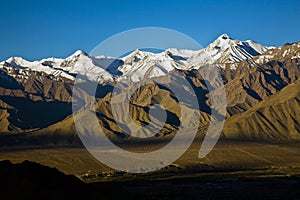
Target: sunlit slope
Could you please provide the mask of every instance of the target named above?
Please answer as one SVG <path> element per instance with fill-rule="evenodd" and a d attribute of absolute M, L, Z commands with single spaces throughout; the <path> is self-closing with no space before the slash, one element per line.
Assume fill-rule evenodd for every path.
<path fill-rule="evenodd" d="M 238 114 L 234 116 L 227 119 L 225 125 L 223 132 L 226 138 L 237 139 L 249 139 L 265 141 L 285 141 L 295 139 L 299 139 L 300 133 L 300 85 L 299 81 L 291 84 L 286 87 L 279 92 L 268 98 L 260 102 L 242 114 Z"/>

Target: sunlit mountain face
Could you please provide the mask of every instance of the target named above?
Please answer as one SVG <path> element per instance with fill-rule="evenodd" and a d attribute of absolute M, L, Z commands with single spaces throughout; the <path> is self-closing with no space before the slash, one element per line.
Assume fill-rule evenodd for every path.
<path fill-rule="evenodd" d="M 266 141 L 282 141 L 297 140 L 299 131 L 299 116 L 297 111 L 299 106 L 297 87 L 299 74 L 300 44 L 295 43 L 277 47 L 264 46 L 251 40 L 243 41 L 233 39 L 227 34 L 223 34 L 205 48 L 198 50 L 179 49 L 171 48 L 166 50 L 148 49 L 135 50 L 119 58 L 113 58 L 105 55 L 91 56 L 84 52 L 79 50 L 65 59 L 59 58 L 47 58 L 31 62 L 19 57 L 13 57 L 0 63 L 0 87 L 1 117 L 0 124 L 2 133 L 19 133 L 46 134 L 56 132 L 59 136 L 61 131 L 66 138 L 76 135 L 72 115 L 72 92 L 75 76 L 84 75 L 87 82 L 94 82 L 98 85 L 96 93 L 97 102 L 96 107 L 100 124 L 113 138 L 128 138 L 125 132 L 116 125 L 113 118 L 109 101 L 114 87 L 122 85 L 120 97 L 125 94 L 128 88 L 146 79 L 166 80 L 176 72 L 181 73 L 181 78 L 188 80 L 192 84 L 201 105 L 200 110 L 201 116 L 199 122 L 203 128 L 209 124 L 211 116 L 209 91 L 204 79 L 199 72 L 207 67 L 216 67 L 221 74 L 227 95 L 227 117 L 222 137 L 229 139 L 236 139 Z M 168 119 L 162 131 L 155 136 L 161 137 L 175 133 L 178 122 L 180 115 L 176 106 L 176 99 L 171 91 L 161 85 L 149 84 L 140 88 L 134 95 L 138 98 L 131 102 L 131 112 L 138 124 L 144 125 L 150 122 L 146 111 L 155 103 L 163 103 L 167 107 Z M 187 88 L 175 81 L 173 85 L 178 88 Z M 93 95 L 86 91 L 82 91 L 87 95 Z M 191 95 L 188 90 L 185 95 Z M 191 107 L 191 113 L 196 109 Z M 289 105 L 294 105 L 292 110 Z"/>

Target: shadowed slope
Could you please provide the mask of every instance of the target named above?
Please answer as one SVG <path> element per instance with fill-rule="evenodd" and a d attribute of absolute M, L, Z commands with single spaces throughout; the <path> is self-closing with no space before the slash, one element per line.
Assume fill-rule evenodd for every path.
<path fill-rule="evenodd" d="M 300 84 L 298 80 L 296 83 L 293 83 L 286 87 L 281 91 L 257 104 L 245 112 L 241 114 L 236 115 L 227 119 L 225 125 L 223 133 L 226 138 L 245 139 L 249 139 L 265 141 L 286 141 L 294 139 L 300 139 Z"/>

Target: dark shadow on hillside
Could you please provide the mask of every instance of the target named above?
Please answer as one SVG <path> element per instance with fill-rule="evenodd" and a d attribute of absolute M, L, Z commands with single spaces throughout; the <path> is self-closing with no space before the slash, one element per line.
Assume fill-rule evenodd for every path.
<path fill-rule="evenodd" d="M 19 164 L 13 164 L 9 161 L 0 161 L 0 175 L 1 185 L 0 189 L 1 195 L 1 199 L 97 199 L 120 198 L 124 196 L 124 192 L 119 188 L 114 188 L 119 192 L 114 192 L 101 187 L 95 188 L 90 185 L 85 184 L 73 175 L 66 175 L 54 168 L 47 167 L 37 163 L 26 161 Z"/>
<path fill-rule="evenodd" d="M 14 107 L 16 109 L 8 109 L 9 115 L 10 113 L 9 119 L 14 125 L 23 129 L 43 128 L 62 120 L 72 113 L 71 103 L 55 101 L 45 102 L 47 101 L 34 101 L 29 98 L 25 98 L 9 96 L 0 96 L 1 100 Z"/>

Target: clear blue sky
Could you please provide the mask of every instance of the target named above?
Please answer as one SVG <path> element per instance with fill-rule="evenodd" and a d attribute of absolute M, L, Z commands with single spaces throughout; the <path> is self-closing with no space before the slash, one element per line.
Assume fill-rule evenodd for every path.
<path fill-rule="evenodd" d="M 300 41 L 300 0 L 292 0 L 283 1 L 275 0 L 271 1 L 259 0 L 236 1 L 222 0 L 215 1 L 211 0 L 203 1 L 174 0 L 170 1 L 164 0 L 157 1 L 153 0 L 123 1 L 90 1 L 64 0 L 58 1 L 54 0 L 40 1 L 27 0 L 22 1 L 8 0 L 1 1 L 0 24 L 0 61 L 12 56 L 21 56 L 27 59 L 32 60 L 47 57 L 65 57 L 79 49 L 89 52 L 100 42 L 112 35 L 129 29 L 148 26 L 170 28 L 186 34 L 198 41 L 204 47 L 222 33 L 228 33 L 232 38 L 244 40 L 251 39 L 262 44 L 279 46 L 287 42 Z"/>

